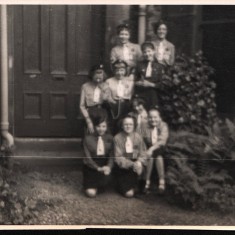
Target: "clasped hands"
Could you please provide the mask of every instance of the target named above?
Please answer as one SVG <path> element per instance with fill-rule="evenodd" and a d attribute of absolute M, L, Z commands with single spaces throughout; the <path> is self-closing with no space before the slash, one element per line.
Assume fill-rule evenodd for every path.
<path fill-rule="evenodd" d="M 105 175 L 109 175 L 111 172 L 111 168 L 108 166 L 102 166 L 104 167 L 100 167 L 99 166 L 98 171 L 104 174 Z"/>

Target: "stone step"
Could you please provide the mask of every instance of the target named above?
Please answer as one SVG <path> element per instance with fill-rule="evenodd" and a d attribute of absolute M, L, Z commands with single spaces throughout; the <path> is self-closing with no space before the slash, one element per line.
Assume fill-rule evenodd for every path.
<path fill-rule="evenodd" d="M 19 158 L 31 158 L 29 157 L 38 158 L 64 158 L 68 159 L 81 158 L 83 157 L 82 143 L 81 139 L 75 138 L 15 138 L 15 148 L 13 152 L 13 156 Z"/>

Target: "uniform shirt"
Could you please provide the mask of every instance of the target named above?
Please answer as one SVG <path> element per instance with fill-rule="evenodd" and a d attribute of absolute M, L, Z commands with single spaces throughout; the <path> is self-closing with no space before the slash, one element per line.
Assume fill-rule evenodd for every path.
<path fill-rule="evenodd" d="M 112 48 L 110 56 L 110 60 L 111 64 L 115 62 L 117 60 L 123 60 L 127 63 L 129 68 L 135 68 L 137 64 L 137 62 L 141 59 L 142 55 L 142 53 L 139 45 L 129 42 L 125 45 L 129 52 L 129 58 L 125 58 L 124 50 L 124 46 L 120 44 Z"/>
<path fill-rule="evenodd" d="M 139 62 L 137 67 L 136 70 L 136 79 L 137 81 L 143 79 L 144 79 L 150 82 L 155 83 L 156 87 L 157 88 L 162 78 L 163 72 L 163 65 L 162 65 L 156 61 L 157 60 L 152 61 L 152 73 L 151 77 L 146 77 L 146 72 L 148 65 L 148 61 L 146 60 Z"/>
<path fill-rule="evenodd" d="M 157 127 L 157 132 L 158 136 L 157 140 L 156 145 L 161 146 L 167 145 L 166 144 L 169 134 L 169 132 L 168 127 L 166 123 L 162 121 L 160 121 L 159 125 Z M 151 147 L 152 145 L 152 133 L 153 127 L 152 127 L 147 124 L 147 125 L 144 126 L 142 130 L 142 137 L 143 137 L 145 144 L 146 142 L 147 147 Z"/>
<path fill-rule="evenodd" d="M 107 86 L 106 87 L 107 91 L 106 89 L 105 93 L 108 100 L 118 100 L 120 99 L 117 93 L 117 89 L 119 81 L 119 80 L 114 77 L 107 79 L 105 83 L 106 83 Z M 132 97 L 134 85 L 134 79 L 131 77 L 125 77 L 122 79 L 122 83 L 124 87 L 124 96 L 120 98 L 129 100 L 132 98 Z"/>
<path fill-rule="evenodd" d="M 94 93 L 95 89 L 97 86 L 92 82 L 88 82 L 84 84 L 83 84 L 81 88 L 80 103 L 80 109 L 82 113 L 82 114 L 86 119 L 89 115 L 87 109 L 88 108 L 97 105 L 102 104 L 105 99 L 105 94 L 103 91 L 107 89 L 104 87 L 108 85 L 104 83 L 99 84 L 99 87 L 101 91 L 100 99 L 99 102 L 94 102 Z"/>
<path fill-rule="evenodd" d="M 85 154 L 85 158 L 83 160 L 84 164 L 85 164 L 89 167 L 97 170 L 99 166 L 98 165 L 96 162 L 96 160 L 104 156 L 97 156 L 97 147 L 98 137 L 96 134 L 92 134 L 90 135 L 86 135 L 83 141 L 83 145 Z M 106 134 L 102 136 L 103 143 L 104 141 L 105 155 L 107 157 L 108 157 L 107 161 L 107 165 L 112 169 L 114 156 L 113 153 L 113 138 L 111 135 L 107 134 Z"/>
<path fill-rule="evenodd" d="M 161 55 L 158 54 L 159 50 L 160 42 L 159 40 L 156 40 L 152 42 L 154 44 L 155 48 L 156 60 L 157 58 L 158 62 L 164 65 L 173 65 L 175 60 L 175 46 L 171 43 L 165 39 L 165 40 L 162 41 L 162 46 L 163 54 Z"/>
<path fill-rule="evenodd" d="M 133 161 L 139 160 L 142 164 L 146 165 L 146 147 L 142 138 L 137 132 L 131 133 L 130 138 L 133 144 L 133 155 L 127 154 L 126 151 L 126 147 L 125 147 L 127 136 L 124 132 L 121 132 L 115 136 L 114 139 L 114 158 L 116 163 L 120 168 L 127 169 L 132 167 L 133 165 Z"/>

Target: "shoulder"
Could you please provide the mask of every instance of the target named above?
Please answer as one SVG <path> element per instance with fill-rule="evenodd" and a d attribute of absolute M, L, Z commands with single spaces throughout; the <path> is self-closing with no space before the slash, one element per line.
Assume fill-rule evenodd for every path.
<path fill-rule="evenodd" d="M 90 82 L 87 82 L 85 83 L 80 87 L 84 89 L 90 86 Z"/>
<path fill-rule="evenodd" d="M 175 48 L 174 44 L 173 44 L 167 40 L 166 39 L 166 43 L 169 48 Z"/>
<path fill-rule="evenodd" d="M 84 140 L 85 143 L 90 143 L 93 139 L 94 141 L 95 136 L 90 134 L 86 134 L 88 135 L 85 135 Z"/>
<path fill-rule="evenodd" d="M 142 137 L 138 132 L 134 132 L 134 138 L 138 140 L 138 141 L 142 141 L 143 138 Z"/>
<path fill-rule="evenodd" d="M 113 139 L 115 140 L 113 141 L 118 141 L 122 140 L 123 136 L 122 132 L 121 132 L 117 134 L 116 134 Z"/>
<path fill-rule="evenodd" d="M 106 81 L 105 80 L 106 84 L 110 84 L 108 83 L 113 82 L 114 78 L 112 77 L 110 79 L 109 77 Z"/>
<path fill-rule="evenodd" d="M 163 130 L 164 127 L 164 129 L 168 129 L 168 126 L 166 122 L 162 121 L 161 122 L 160 126 Z"/>
<path fill-rule="evenodd" d="M 106 134 L 105 137 L 108 141 L 112 141 L 113 140 L 113 136 L 110 134 Z"/>
<path fill-rule="evenodd" d="M 130 43 L 132 42 L 129 43 L 130 47 L 137 49 L 140 49 L 140 45 L 135 43 Z"/>

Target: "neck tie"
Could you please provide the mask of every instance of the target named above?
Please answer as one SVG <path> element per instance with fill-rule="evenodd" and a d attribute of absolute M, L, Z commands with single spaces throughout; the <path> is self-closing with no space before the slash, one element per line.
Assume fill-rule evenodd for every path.
<path fill-rule="evenodd" d="M 160 42 L 158 48 L 157 58 L 159 61 L 163 60 L 164 49 L 163 42 Z"/>
<path fill-rule="evenodd" d="M 123 97 L 124 95 L 124 87 L 121 80 L 118 81 L 117 90 L 117 96 L 119 97 Z"/>
<path fill-rule="evenodd" d="M 104 143 L 103 140 L 101 136 L 98 137 L 97 148 L 97 154 L 98 156 L 106 154 L 105 153 Z"/>
<path fill-rule="evenodd" d="M 123 46 L 123 57 L 125 61 L 128 61 L 130 58 L 128 46 L 125 44 Z"/>
<path fill-rule="evenodd" d="M 141 114 L 138 114 L 137 121 L 138 127 L 141 123 L 141 118 L 142 120 Z"/>
<path fill-rule="evenodd" d="M 146 71 L 146 77 L 151 77 L 152 75 L 152 62 L 150 61 L 149 60 L 148 65 Z"/>
<path fill-rule="evenodd" d="M 126 153 L 133 153 L 133 145 L 132 141 L 129 136 L 127 136 L 125 145 L 126 151 Z"/>
<path fill-rule="evenodd" d="M 100 89 L 97 85 L 94 91 L 93 101 L 96 103 L 98 103 L 100 101 L 100 97 L 101 93 Z"/>
<path fill-rule="evenodd" d="M 157 129 L 158 128 L 154 127 L 151 133 L 151 138 L 152 144 L 155 144 L 156 143 L 158 139 L 158 134 L 157 136 L 158 132 L 157 134 Z"/>

